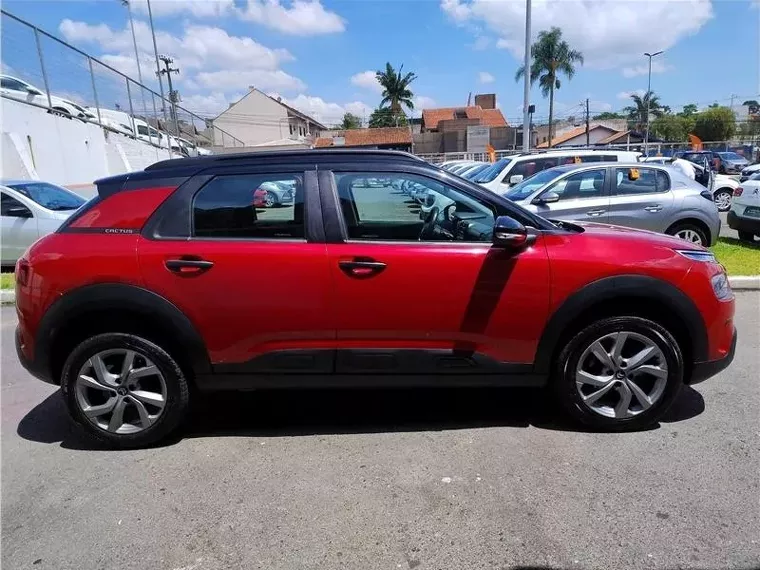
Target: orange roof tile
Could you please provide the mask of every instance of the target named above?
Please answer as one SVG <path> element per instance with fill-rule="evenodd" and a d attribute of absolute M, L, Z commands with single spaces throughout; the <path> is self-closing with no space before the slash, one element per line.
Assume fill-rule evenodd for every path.
<path fill-rule="evenodd" d="M 551 142 L 553 146 L 563 143 L 585 133 L 585 125 L 565 132 L 559 135 L 555 135 Z M 590 131 L 594 130 L 598 128 L 603 128 L 618 134 L 618 131 L 605 126 L 596 124 L 597 125 L 590 125 Z M 538 144 L 536 148 L 548 148 L 548 141 Z"/>
<path fill-rule="evenodd" d="M 452 108 L 445 108 L 423 109 L 422 114 L 424 126 L 428 129 L 437 129 L 439 121 L 451 120 L 455 120 L 457 111 L 464 112 L 468 119 L 479 119 L 482 125 L 492 127 L 504 127 L 509 125 L 499 109 L 483 109 L 479 106 L 468 106 L 470 107 Z"/>
<path fill-rule="evenodd" d="M 412 143 L 412 136 L 409 127 L 387 127 L 385 128 L 374 128 L 352 129 L 343 131 L 341 135 L 334 136 L 344 136 L 346 147 L 355 146 L 374 146 L 392 144 L 402 145 Z M 335 146 L 333 137 L 320 137 L 315 142 L 315 147 L 320 148 Z"/>

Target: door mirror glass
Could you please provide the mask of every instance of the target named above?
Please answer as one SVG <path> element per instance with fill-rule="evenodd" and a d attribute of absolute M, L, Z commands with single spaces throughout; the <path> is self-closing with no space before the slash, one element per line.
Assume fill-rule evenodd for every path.
<path fill-rule="evenodd" d="M 529 234 L 526 227 L 516 220 L 508 216 L 499 216 L 496 220 L 493 231 L 493 242 L 494 246 L 515 250 L 524 249 L 535 241 L 535 235 Z"/>
<path fill-rule="evenodd" d="M 533 200 L 533 204 L 546 204 L 555 203 L 560 200 L 560 195 L 553 191 L 547 191 L 540 195 L 540 196 Z"/>
<path fill-rule="evenodd" d="M 33 217 L 32 213 L 29 209 L 24 206 L 15 206 L 7 209 L 3 214 L 4 215 L 10 217 L 25 218 L 29 218 Z"/>
<path fill-rule="evenodd" d="M 513 185 L 521 183 L 524 179 L 524 176 L 520 174 L 519 174 L 510 177 L 509 182 L 512 186 Z"/>

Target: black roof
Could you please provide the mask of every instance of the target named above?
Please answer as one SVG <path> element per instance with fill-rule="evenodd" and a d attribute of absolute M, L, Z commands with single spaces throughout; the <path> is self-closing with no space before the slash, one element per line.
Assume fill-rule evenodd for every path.
<path fill-rule="evenodd" d="M 280 161 L 287 160 L 310 160 L 320 161 L 324 159 L 333 159 L 337 157 L 351 157 L 376 160 L 425 162 L 421 158 L 406 152 L 387 150 L 341 149 L 327 148 L 325 149 L 308 149 L 236 153 L 163 160 L 146 167 L 144 171 L 153 171 L 163 169 L 180 169 L 184 167 L 204 168 L 213 165 L 226 165 L 238 162 Z"/>

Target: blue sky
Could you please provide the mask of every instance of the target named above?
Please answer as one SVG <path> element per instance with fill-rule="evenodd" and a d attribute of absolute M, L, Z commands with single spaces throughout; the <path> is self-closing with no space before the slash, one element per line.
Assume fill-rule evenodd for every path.
<path fill-rule="evenodd" d="M 524 0 L 155 0 L 151 0 L 160 51 L 174 56 L 181 73 L 176 79 L 185 107 L 210 118 L 246 92 L 249 84 L 279 96 L 326 123 L 335 122 L 346 109 L 366 117 L 381 99 L 371 73 L 389 61 L 419 75 L 413 85 L 418 107 L 465 105 L 469 92 L 496 92 L 498 104 L 510 123 L 521 121 L 522 86 L 514 81 L 524 39 Z M 590 97 L 592 112 L 618 110 L 627 104 L 627 94 L 647 87 L 645 51 L 666 50 L 655 60 L 652 87 L 673 110 L 692 102 L 702 106 L 715 102 L 726 104 L 760 97 L 760 0 L 533 0 L 533 33 L 558 25 L 571 45 L 584 53 L 586 62 L 571 81 L 564 80 L 556 98 L 558 116 L 581 115 L 581 101 Z M 135 57 L 126 11 L 118 0 L 4 0 L 2 8 L 60 37 L 131 76 L 136 77 Z M 92 92 L 84 61 L 46 39 L 43 44 L 52 90 L 91 104 Z M 42 82 L 31 35 L 20 26 L 3 17 L 2 66 L 41 86 Z M 152 52 L 145 0 L 132 0 L 143 75 L 154 86 Z M 99 72 L 97 84 L 102 106 L 124 105 L 126 89 L 118 79 Z M 548 116 L 548 101 L 533 89 L 538 121 Z"/>

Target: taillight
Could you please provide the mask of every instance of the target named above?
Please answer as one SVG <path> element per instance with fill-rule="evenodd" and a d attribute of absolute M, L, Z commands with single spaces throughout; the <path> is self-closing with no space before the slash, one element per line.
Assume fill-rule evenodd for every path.
<path fill-rule="evenodd" d="M 742 187 L 738 187 L 734 189 L 733 195 L 736 196 L 741 196 L 743 192 L 743 188 Z"/>
<path fill-rule="evenodd" d="M 261 208 L 265 207 L 266 203 L 266 199 L 267 193 L 264 189 L 259 188 L 254 191 L 253 198 L 253 206 L 257 208 Z"/>
<path fill-rule="evenodd" d="M 29 274 L 29 264 L 27 260 L 22 258 L 17 261 L 15 269 L 15 277 L 17 284 L 22 286 L 26 286 L 28 282 Z"/>

